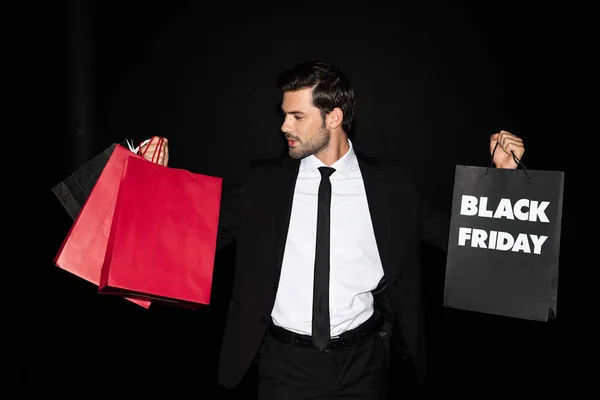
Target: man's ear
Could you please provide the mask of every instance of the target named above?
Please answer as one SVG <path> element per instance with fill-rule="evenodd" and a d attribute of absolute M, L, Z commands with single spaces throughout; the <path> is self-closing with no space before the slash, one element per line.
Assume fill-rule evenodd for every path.
<path fill-rule="evenodd" d="M 338 107 L 337 107 L 327 114 L 326 118 L 326 122 L 329 129 L 335 129 L 342 125 L 343 117 L 343 111 Z"/>

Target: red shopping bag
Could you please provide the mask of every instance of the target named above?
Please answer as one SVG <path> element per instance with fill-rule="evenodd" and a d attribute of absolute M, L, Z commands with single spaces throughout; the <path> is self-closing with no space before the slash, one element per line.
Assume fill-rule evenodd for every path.
<path fill-rule="evenodd" d="M 101 269 L 103 264 L 115 206 L 123 169 L 128 157 L 140 158 L 135 153 L 118 144 L 113 145 L 114 149 L 83 205 L 61 246 L 54 260 L 56 266 L 92 283 L 98 286 L 100 281 Z M 131 298 L 126 299 L 146 308 L 150 306 L 150 301 Z"/>
<path fill-rule="evenodd" d="M 222 178 L 192 173 L 186 170 L 162 166 L 137 157 L 128 157 L 123 171 L 107 248 L 101 274 L 99 288 L 100 293 L 118 295 L 191 308 L 197 308 L 210 303 L 222 185 Z"/>

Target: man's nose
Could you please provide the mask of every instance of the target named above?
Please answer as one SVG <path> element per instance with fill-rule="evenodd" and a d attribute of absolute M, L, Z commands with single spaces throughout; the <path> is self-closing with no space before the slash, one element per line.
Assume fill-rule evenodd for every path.
<path fill-rule="evenodd" d="M 291 128 L 291 124 L 288 123 L 288 119 L 286 118 L 285 117 L 284 121 L 281 126 L 281 131 L 285 133 L 290 133 L 294 130 Z"/>

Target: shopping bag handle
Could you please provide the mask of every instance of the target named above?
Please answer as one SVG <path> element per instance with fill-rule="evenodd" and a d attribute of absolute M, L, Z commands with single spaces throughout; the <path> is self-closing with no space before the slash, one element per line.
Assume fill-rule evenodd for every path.
<path fill-rule="evenodd" d="M 150 161 L 154 163 L 158 163 L 159 157 L 160 151 L 161 153 L 163 146 L 164 148 L 164 138 L 160 137 L 159 136 L 157 147 L 154 152 Z M 145 159 L 145 155 L 149 148 L 149 146 L 147 146 L 143 151 L 141 155 L 143 159 L 144 157 Z M 146 142 L 150 143 L 156 136 L 153 136 L 149 141 Z M 140 150 L 144 143 L 143 143 L 139 146 Z M 156 160 L 155 158 L 156 155 Z"/>
<path fill-rule="evenodd" d="M 528 174 L 527 169 L 523 163 L 521 161 L 514 153 L 511 149 L 511 153 L 513 157 L 513 160 L 517 163 L 518 167 L 521 167 L 524 172 L 525 176 L 531 180 L 531 176 Z M 491 154 L 490 159 L 488 165 L 486 169 L 486 173 L 485 174 L 487 175 L 489 168 L 492 167 L 493 162 L 493 158 L 497 147 L 498 147 L 499 142 L 496 142 L 496 144 Z"/>

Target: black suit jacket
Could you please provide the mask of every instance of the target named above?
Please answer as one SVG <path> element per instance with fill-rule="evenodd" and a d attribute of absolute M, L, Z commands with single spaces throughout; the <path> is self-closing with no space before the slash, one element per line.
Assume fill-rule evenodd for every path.
<path fill-rule="evenodd" d="M 240 382 L 256 356 L 266 331 L 277 292 L 295 185 L 300 162 L 287 156 L 280 158 L 254 162 L 242 188 L 236 196 L 224 192 L 220 217 L 218 249 L 236 239 L 236 267 L 220 355 L 218 375 L 219 384 L 231 389 Z M 450 217 L 438 209 L 424 197 L 408 169 L 393 161 L 369 158 L 355 149 L 365 187 L 377 244 L 398 322 L 421 382 L 424 380 L 426 366 L 425 343 L 423 331 L 423 304 L 421 296 L 420 245 L 424 241 L 446 251 Z"/>

